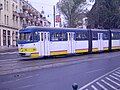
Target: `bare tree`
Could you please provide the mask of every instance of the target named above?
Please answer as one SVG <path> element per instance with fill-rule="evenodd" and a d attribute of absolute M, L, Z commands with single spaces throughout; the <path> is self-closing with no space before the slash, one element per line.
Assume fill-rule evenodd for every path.
<path fill-rule="evenodd" d="M 67 23 L 67 27 L 73 28 L 77 27 L 78 24 L 83 17 L 84 16 L 82 12 L 83 10 L 81 8 L 84 4 L 85 0 L 61 0 L 57 5 L 58 10 L 63 14 Z"/>

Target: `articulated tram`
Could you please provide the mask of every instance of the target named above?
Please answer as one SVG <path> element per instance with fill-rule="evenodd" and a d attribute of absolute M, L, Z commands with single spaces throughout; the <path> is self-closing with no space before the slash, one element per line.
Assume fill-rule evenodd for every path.
<path fill-rule="evenodd" d="M 18 50 L 20 56 L 24 56 L 33 58 L 38 57 L 50 56 L 61 55 L 79 53 L 87 53 L 103 51 L 110 51 L 114 49 L 120 49 L 120 31 L 116 30 L 109 30 L 91 29 L 85 29 L 61 28 L 54 28 L 36 27 L 29 27 L 21 30 L 19 30 L 19 33 Z"/>

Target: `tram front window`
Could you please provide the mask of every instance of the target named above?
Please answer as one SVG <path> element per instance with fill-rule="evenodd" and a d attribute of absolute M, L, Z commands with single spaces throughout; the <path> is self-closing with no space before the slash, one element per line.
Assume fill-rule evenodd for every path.
<path fill-rule="evenodd" d="M 32 33 L 20 33 L 20 41 L 33 41 L 33 37 Z"/>

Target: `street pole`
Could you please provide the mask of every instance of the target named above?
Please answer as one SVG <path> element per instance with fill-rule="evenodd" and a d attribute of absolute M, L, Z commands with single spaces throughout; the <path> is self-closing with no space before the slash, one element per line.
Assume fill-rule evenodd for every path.
<path fill-rule="evenodd" d="M 55 4 L 53 7 L 53 11 L 54 21 L 54 28 L 55 26 Z"/>

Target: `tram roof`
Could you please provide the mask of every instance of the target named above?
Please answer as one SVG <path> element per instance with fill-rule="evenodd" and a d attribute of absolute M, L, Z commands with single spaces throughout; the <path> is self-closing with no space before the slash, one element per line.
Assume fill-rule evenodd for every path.
<path fill-rule="evenodd" d="M 57 31 L 60 32 L 58 31 L 67 32 L 71 32 L 84 31 L 89 31 L 87 30 L 96 31 L 109 31 L 105 29 L 88 29 L 74 28 L 56 28 L 46 27 L 34 26 L 30 26 L 24 29 L 22 29 L 18 32 L 31 32 L 40 31 L 44 32 L 48 31 L 49 32 Z M 119 31 L 117 30 L 110 30 L 113 31 Z"/>
<path fill-rule="evenodd" d="M 110 30 L 104 29 L 89 29 L 92 31 L 108 31 Z"/>
<path fill-rule="evenodd" d="M 41 27 L 27 27 L 29 28 L 22 29 L 18 32 L 30 32 L 41 31 L 45 32 L 43 31 L 50 31 L 48 32 L 53 31 L 59 31 L 68 32 L 81 31 L 82 30 L 83 31 L 87 31 L 88 29 L 74 28 L 55 28 Z"/>
<path fill-rule="evenodd" d="M 120 32 L 120 29 L 111 29 L 111 32 Z"/>

